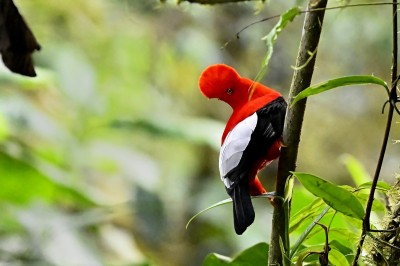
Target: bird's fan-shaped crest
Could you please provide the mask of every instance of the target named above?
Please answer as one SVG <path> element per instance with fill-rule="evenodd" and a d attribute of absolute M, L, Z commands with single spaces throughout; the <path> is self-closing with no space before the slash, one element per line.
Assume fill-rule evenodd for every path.
<path fill-rule="evenodd" d="M 231 67 L 227 65 L 223 64 L 216 64 L 208 67 L 203 71 L 199 79 L 199 87 L 204 96 L 208 98 L 214 98 L 218 97 L 218 93 L 222 90 L 231 87 L 240 77 L 238 73 Z"/>

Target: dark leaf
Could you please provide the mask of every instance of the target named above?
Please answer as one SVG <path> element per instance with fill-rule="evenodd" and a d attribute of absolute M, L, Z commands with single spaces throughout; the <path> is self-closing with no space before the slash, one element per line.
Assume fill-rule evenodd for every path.
<path fill-rule="evenodd" d="M 2 0 L 0 3 L 0 51 L 4 64 L 13 72 L 23 75 L 32 77 L 36 76 L 33 64 L 32 53 L 36 50 L 40 50 L 40 46 L 32 32 L 14 4 L 12 0 Z"/>

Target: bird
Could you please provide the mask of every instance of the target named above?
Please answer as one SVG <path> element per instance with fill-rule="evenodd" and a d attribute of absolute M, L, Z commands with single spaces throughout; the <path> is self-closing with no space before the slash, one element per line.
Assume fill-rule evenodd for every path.
<path fill-rule="evenodd" d="M 219 158 L 219 172 L 227 193 L 233 200 L 233 212 L 235 234 L 242 235 L 249 226 L 255 221 L 255 211 L 250 197 L 267 193 L 257 175 L 259 171 L 279 157 L 282 144 L 282 137 L 287 105 L 281 93 L 249 78 L 241 77 L 235 69 L 225 64 L 213 64 L 203 70 L 199 78 L 198 85 L 202 94 L 209 99 L 218 99 L 228 104 L 232 109 L 232 113 L 222 134 Z"/>

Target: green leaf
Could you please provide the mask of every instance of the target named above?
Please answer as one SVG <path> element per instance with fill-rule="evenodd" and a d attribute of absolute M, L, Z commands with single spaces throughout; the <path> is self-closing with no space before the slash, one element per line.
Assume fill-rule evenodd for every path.
<path fill-rule="evenodd" d="M 77 203 L 80 206 L 91 206 L 95 205 L 92 201 L 79 192 L 56 182 L 48 177 L 26 162 L 12 157 L 4 153 L 0 152 L 0 181 L 1 185 L 0 190 L 0 201 L 21 205 L 27 204 L 32 201 L 39 199 L 50 203 L 55 202 L 68 205 Z"/>
<path fill-rule="evenodd" d="M 300 100 L 313 95 L 321 93 L 334 88 L 346 86 L 350 85 L 371 84 L 375 84 L 383 86 L 389 94 L 389 90 L 386 82 L 381 79 L 374 76 L 367 76 L 360 75 L 362 76 L 347 76 L 329 80 L 309 87 L 305 89 L 296 96 L 293 100 L 291 107 Z"/>
<path fill-rule="evenodd" d="M 385 192 L 389 191 L 392 187 L 391 185 L 383 181 L 378 181 L 376 189 L 379 190 L 383 192 Z M 370 181 L 359 185 L 358 188 L 364 189 L 365 188 L 371 188 L 372 184 L 372 181 Z"/>
<path fill-rule="evenodd" d="M 316 196 L 321 198 L 330 206 L 334 209 L 348 216 L 360 219 L 361 220 L 363 219 L 365 212 L 361 204 L 353 194 L 344 188 L 340 187 L 312 174 L 296 172 L 292 172 L 298 179 L 306 189 Z"/>
<path fill-rule="evenodd" d="M 291 8 L 281 15 L 278 22 L 271 30 L 267 35 L 262 38 L 265 42 L 267 49 L 266 53 L 263 60 L 262 66 L 260 70 L 255 79 L 256 82 L 258 82 L 266 75 L 269 62 L 271 57 L 273 53 L 273 46 L 282 30 L 291 22 L 292 22 L 297 15 L 301 14 L 301 9 L 297 6 Z M 250 99 L 253 92 L 253 87 L 250 93 Z"/>
<path fill-rule="evenodd" d="M 353 156 L 348 154 L 344 154 L 346 155 L 341 156 L 341 160 L 345 165 L 348 171 L 353 179 L 354 183 L 359 186 L 361 184 L 369 181 L 373 179 L 371 177 L 360 162 Z"/>
<path fill-rule="evenodd" d="M 308 236 L 313 229 L 316 225 L 316 223 L 318 223 L 329 210 L 330 208 L 328 205 L 312 222 L 306 229 L 303 233 L 298 239 L 294 245 L 291 250 L 290 257 L 291 259 L 296 253 L 297 249 L 301 246 Z"/>
<path fill-rule="evenodd" d="M 372 210 L 375 212 L 381 212 L 382 215 L 386 210 L 386 206 L 385 205 L 380 198 L 376 198 L 373 202 L 372 206 Z M 365 205 L 366 204 L 369 197 L 369 193 L 366 193 L 362 191 L 358 191 L 354 193 L 354 194 L 361 203 Z"/>
<path fill-rule="evenodd" d="M 0 142 L 1 142 L 7 138 L 10 134 L 10 132 L 8 122 L 6 118 L 3 113 L 0 112 Z"/>
<path fill-rule="evenodd" d="M 303 224 L 308 222 L 310 221 L 321 212 L 325 204 L 323 203 L 322 199 L 318 198 L 303 208 L 291 217 L 290 222 L 289 229 L 289 233 L 293 232 Z"/>
<path fill-rule="evenodd" d="M 338 250 L 334 248 L 332 248 L 329 253 L 328 259 L 331 265 L 336 265 L 345 266 L 350 265 L 346 258 L 346 256 L 344 255 Z"/>
<path fill-rule="evenodd" d="M 351 243 L 347 243 L 343 244 L 339 241 L 332 237 L 331 232 L 329 232 L 329 237 L 335 240 L 329 241 L 329 245 L 337 250 L 343 255 L 344 255 L 348 263 L 349 263 L 353 260 L 354 256 L 353 254 L 353 250 L 351 247 Z M 350 231 L 348 230 L 343 229 L 342 235 L 343 233 L 347 233 L 344 231 Z M 338 265 L 342 265 L 340 264 L 335 264 Z M 335 265 L 334 263 L 333 265 Z"/>
<path fill-rule="evenodd" d="M 267 265 L 268 261 L 269 244 L 263 242 L 255 245 L 245 250 L 234 258 L 231 264 L 232 265 L 236 266 L 255 265 L 253 266 L 260 265 Z"/>
<path fill-rule="evenodd" d="M 286 181 L 284 195 L 284 202 L 289 201 L 292 199 L 294 183 L 294 179 L 293 176 L 289 176 L 289 177 Z"/>
<path fill-rule="evenodd" d="M 216 253 L 212 253 L 212 254 L 207 255 L 202 265 L 205 266 L 219 266 L 230 265 L 230 262 L 233 260 L 230 258 Z"/>
<path fill-rule="evenodd" d="M 296 261 L 296 265 L 302 266 L 303 265 L 307 265 L 307 263 L 303 263 L 306 261 L 310 263 L 316 261 L 317 261 L 318 257 L 317 255 L 311 256 L 310 255 L 315 253 L 322 252 L 324 248 L 324 245 L 318 244 L 320 245 L 316 245 L 308 246 L 298 252 L 298 256 L 297 254 L 296 257 L 294 257 L 293 261 Z M 315 264 L 310 264 L 313 265 L 317 265 Z"/>
<path fill-rule="evenodd" d="M 269 247 L 267 243 L 262 242 L 255 245 L 243 251 L 232 259 L 228 257 L 214 253 L 208 255 L 204 261 L 202 266 L 220 266 L 224 265 L 237 266 L 249 266 L 268 265 L 268 255 Z"/>

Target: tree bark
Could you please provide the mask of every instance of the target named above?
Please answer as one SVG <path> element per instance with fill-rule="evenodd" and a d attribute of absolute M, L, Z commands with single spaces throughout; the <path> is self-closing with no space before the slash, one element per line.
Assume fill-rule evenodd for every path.
<path fill-rule="evenodd" d="M 295 171 L 302 125 L 306 104 L 306 99 L 301 100 L 291 108 L 290 106 L 294 97 L 303 90 L 310 86 L 314 68 L 317 53 L 317 49 L 321 33 L 327 0 L 310 0 L 308 6 L 307 10 L 313 12 L 307 12 L 305 17 L 302 35 L 296 63 L 296 69 L 293 76 L 288 101 L 288 107 L 285 122 L 283 137 L 284 146 L 281 151 L 279 162 L 276 185 L 277 199 L 275 203 L 272 224 L 272 230 L 269 257 L 269 265 L 285 265 L 279 242 L 281 238 L 287 257 L 290 248 L 288 232 L 290 201 L 284 203 L 280 199 L 284 197 L 285 185 L 291 171 Z M 313 9 L 318 9 L 318 11 L 312 11 Z"/>

